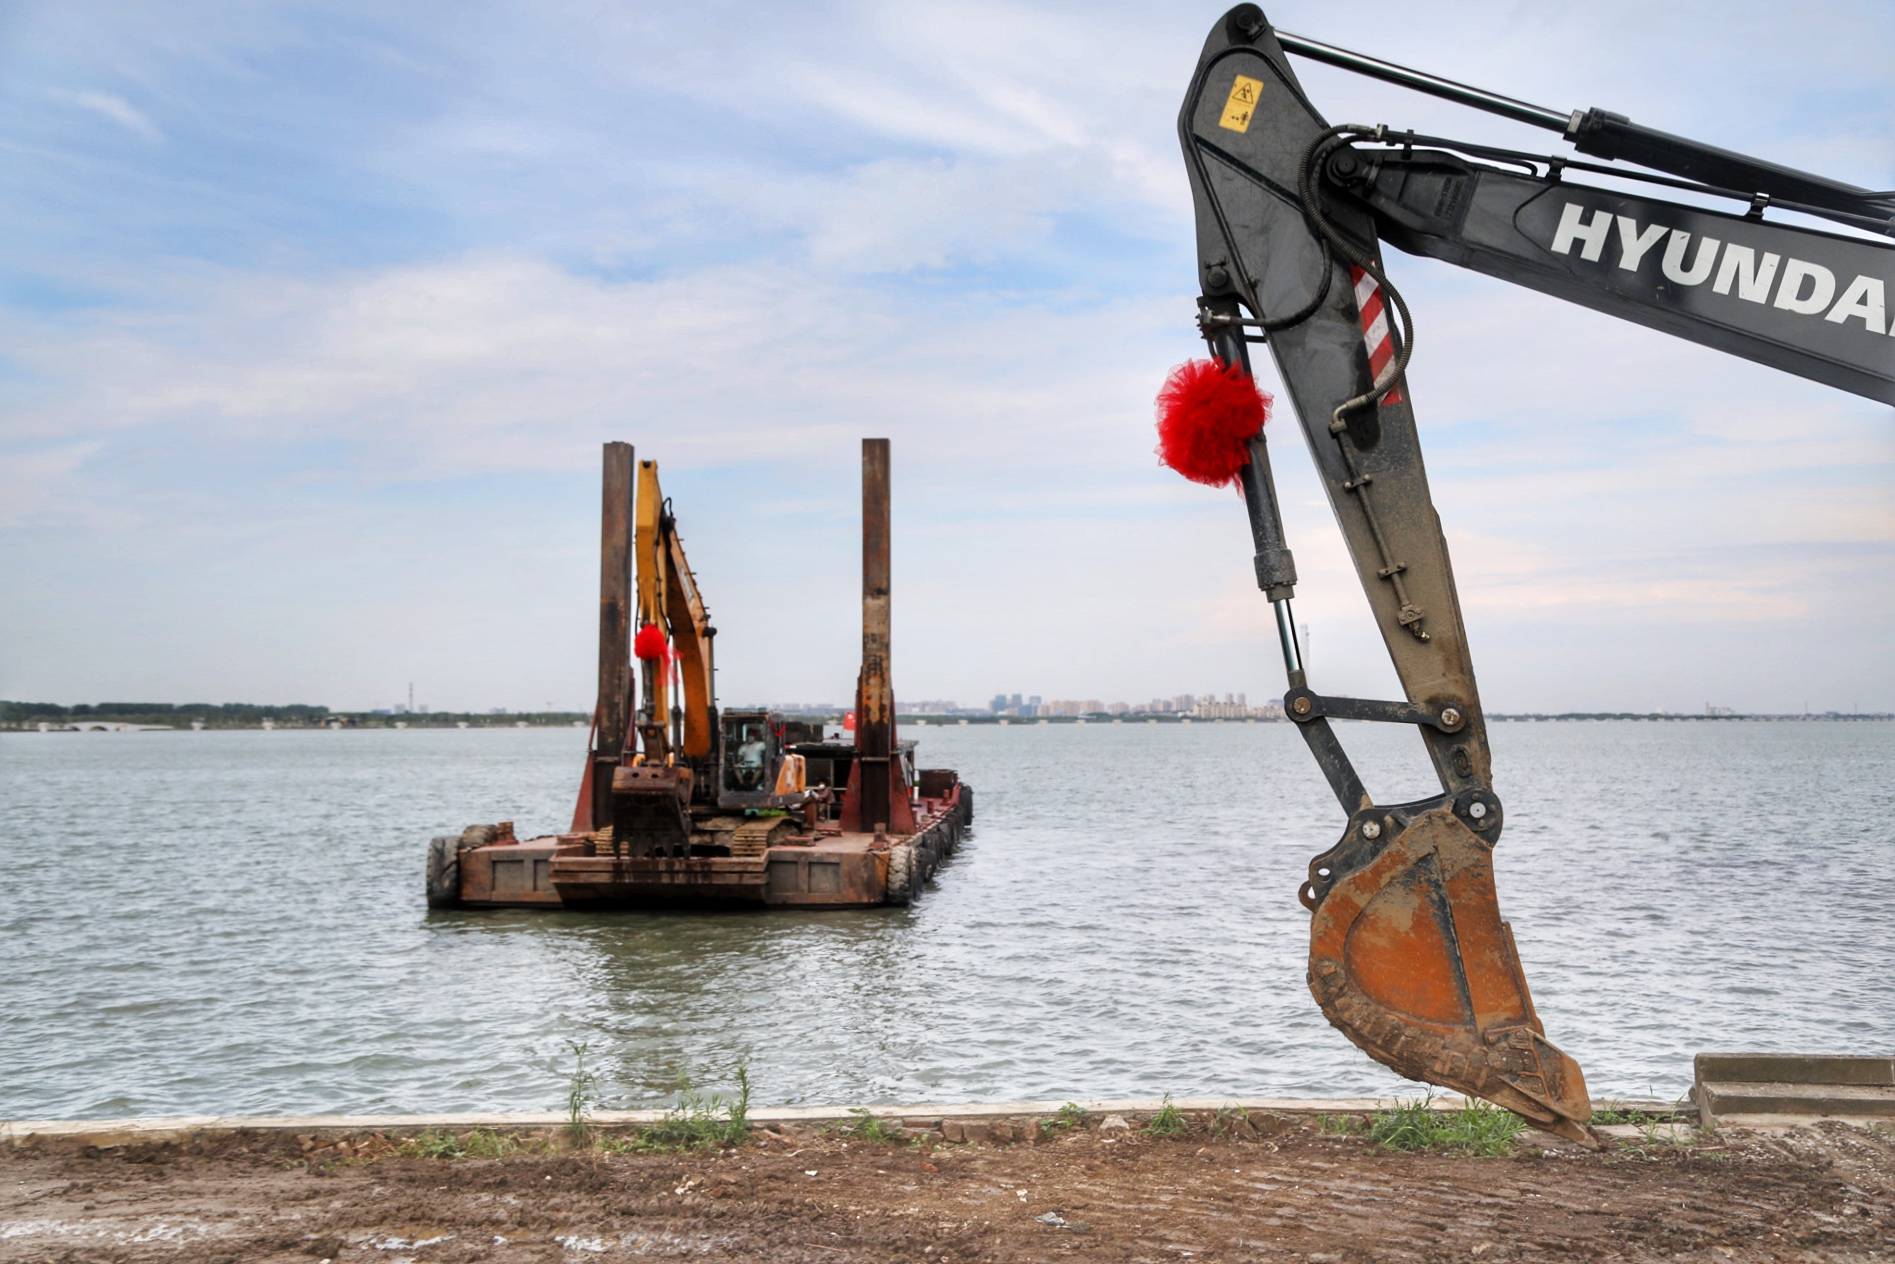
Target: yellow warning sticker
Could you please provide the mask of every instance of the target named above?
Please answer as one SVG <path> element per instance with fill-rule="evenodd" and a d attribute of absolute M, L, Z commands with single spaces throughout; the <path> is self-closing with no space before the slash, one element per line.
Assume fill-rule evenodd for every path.
<path fill-rule="evenodd" d="M 1239 74 L 1234 80 L 1219 122 L 1220 127 L 1241 133 L 1247 132 L 1252 119 L 1255 105 L 1260 95 L 1263 85 L 1260 80 Z"/>

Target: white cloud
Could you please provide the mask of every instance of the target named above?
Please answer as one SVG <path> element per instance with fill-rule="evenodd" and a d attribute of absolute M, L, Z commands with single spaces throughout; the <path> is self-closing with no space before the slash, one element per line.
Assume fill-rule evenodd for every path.
<path fill-rule="evenodd" d="M 164 133 L 152 120 L 122 97 L 106 92 L 90 90 L 53 90 L 48 93 L 52 98 L 103 118 L 148 141 L 163 141 Z"/>
<path fill-rule="evenodd" d="M 64 525 L 91 520 L 99 508 L 94 488 L 78 475 L 82 466 L 102 451 L 105 445 L 100 440 L 86 440 L 42 448 L 28 448 L 11 452 L 0 466 L 0 527 Z"/>
<path fill-rule="evenodd" d="M 1032 676 L 1041 692 L 1142 695 L 1231 686 L 1265 696 L 1276 684 L 1267 608 L 1250 584 L 1240 502 L 1181 484 L 1152 461 L 1148 399 L 1165 366 L 1190 346 L 1166 296 L 1083 310 L 1083 337 L 1050 354 L 1076 320 L 1058 292 L 998 304 L 977 293 L 929 301 L 816 267 L 722 268 L 657 280 L 606 281 L 521 257 L 481 256 L 310 281 L 229 272 L 202 278 L 189 304 L 154 316 L 108 313 L 21 335 L 15 359 L 69 392 L 11 425 L 70 439 L 64 474 L 88 458 L 87 492 L 143 516 L 136 530 L 180 539 L 185 554 L 214 546 L 225 504 L 183 505 L 112 468 L 105 444 L 150 448 L 144 433 L 237 451 L 272 445 L 341 445 L 325 484 L 277 485 L 268 503 L 245 507 L 259 560 L 330 552 L 368 573 L 423 567 L 459 577 L 453 591 L 509 593 L 583 620 L 590 529 L 577 507 L 509 537 L 509 547 L 550 563 L 528 580 L 466 533 L 394 522 L 365 498 L 377 487 L 471 478 L 557 478 L 583 507 L 600 439 L 626 437 L 664 464 L 726 637 L 723 676 L 732 697 L 841 696 L 848 673 L 852 533 L 848 474 L 860 434 L 892 435 L 901 490 L 903 661 L 926 672 L 905 685 L 931 696 L 991 692 L 995 677 Z M 1627 624 L 1652 648 L 1757 624 L 1823 623 L 1841 607 L 1858 629 L 1895 615 L 1895 600 L 1866 588 L 1887 555 L 1834 553 L 1895 540 L 1895 448 L 1863 410 L 1804 384 L 1708 366 L 1590 334 L 1552 300 L 1478 292 L 1432 296 L 1415 389 L 1480 663 L 1515 658 L 1549 626 L 1596 629 L 1601 666 Z M 1330 689 L 1392 690 L 1365 606 L 1287 411 L 1273 425 L 1277 471 L 1304 580 L 1298 610 L 1317 626 Z M 516 654 L 525 697 L 584 697 L 583 666 L 531 664 L 534 650 L 495 628 L 499 654 Z M 394 591 L 373 599 L 381 627 L 428 629 L 445 593 Z M 817 599 L 838 618 L 756 639 L 772 613 Z M 1629 398 L 1663 424 L 1644 437 L 1589 423 Z M 1522 329 L 1583 353 L 1550 360 L 1512 351 Z M 401 560 L 371 542 L 389 530 L 442 551 Z M 1722 677 L 1744 662 L 1741 649 L 1716 654 L 1699 670 Z M 978 647 L 996 612 L 1005 612 L 1005 642 Z M 1732 424 L 1760 403 L 1781 425 Z M 1601 679 L 1593 705 L 1630 704 Z M 765 508 L 788 495 L 803 512 Z M 490 676 L 485 654 L 466 670 Z"/>
<path fill-rule="evenodd" d="M 739 449 L 756 460 L 791 453 L 811 434 L 884 412 L 890 426 L 926 436 L 932 426 L 1003 449 L 1039 446 L 1030 423 L 1065 393 L 1067 405 L 1037 429 L 1053 437 L 1106 413 L 1141 415 L 1143 380 L 1094 383 L 1042 360 L 1030 340 L 1053 319 L 1043 303 L 998 310 L 960 295 L 924 304 L 801 269 L 715 269 L 676 278 L 618 282 L 578 276 L 534 259 L 483 257 L 312 281 L 227 274 L 201 285 L 188 309 L 142 315 L 112 313 L 51 328 L 17 327 L 16 363 L 67 388 L 58 400 L 12 412 L 4 432 L 25 438 L 179 425 L 204 436 L 347 439 L 375 450 L 399 445 L 417 475 L 526 467 L 564 469 L 592 460 L 570 440 L 605 426 L 660 427 L 685 461 L 715 461 Z M 1107 346 L 1144 336 L 1149 309 L 1135 304 L 1098 311 L 1091 337 Z"/>

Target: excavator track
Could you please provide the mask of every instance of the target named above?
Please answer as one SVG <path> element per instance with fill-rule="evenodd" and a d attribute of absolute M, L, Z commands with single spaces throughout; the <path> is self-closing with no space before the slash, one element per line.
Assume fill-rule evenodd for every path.
<path fill-rule="evenodd" d="M 782 837 L 794 832 L 794 822 L 789 817 L 766 817 L 746 820 L 730 833 L 728 843 L 732 858 L 761 860 L 770 846 Z"/>
<path fill-rule="evenodd" d="M 708 833 L 716 840 L 728 846 L 730 856 L 735 859 L 762 860 L 770 847 L 795 831 L 795 821 L 788 817 L 768 817 L 745 820 L 731 828 L 717 828 L 722 822 L 714 822 Z M 611 856 L 619 855 L 613 828 L 609 826 L 587 835 L 593 854 Z"/>

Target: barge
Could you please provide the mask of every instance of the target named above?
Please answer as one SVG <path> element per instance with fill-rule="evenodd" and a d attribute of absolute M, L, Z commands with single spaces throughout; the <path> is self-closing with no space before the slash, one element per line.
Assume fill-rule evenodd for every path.
<path fill-rule="evenodd" d="M 863 440 L 863 593 L 862 655 L 854 707 L 840 736 L 815 723 L 760 709 L 719 709 L 714 698 L 713 629 L 652 461 L 635 464 L 630 444 L 605 444 L 598 697 L 587 758 L 570 828 L 563 833 L 520 839 L 509 822 L 473 826 L 430 841 L 426 869 L 427 902 L 434 908 L 584 908 L 680 905 L 839 908 L 908 904 L 958 844 L 973 819 L 973 793 L 954 770 L 918 768 L 915 742 L 898 738 L 890 666 L 891 586 L 889 443 L 884 439 Z"/>

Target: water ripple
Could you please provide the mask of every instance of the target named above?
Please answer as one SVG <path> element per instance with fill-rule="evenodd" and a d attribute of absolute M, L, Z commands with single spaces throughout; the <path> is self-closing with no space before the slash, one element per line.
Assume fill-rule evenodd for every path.
<path fill-rule="evenodd" d="M 1129 1095 L 1389 1093 L 1400 1083 L 1352 1049 L 1312 1005 L 1303 980 L 1307 917 L 1293 896 L 1307 859 L 1334 840 L 1340 818 L 1295 735 L 1287 726 L 1113 726 L 920 729 L 926 762 L 958 766 L 981 793 L 978 830 L 921 903 L 909 910 L 729 915 L 426 912 L 419 896 L 423 840 L 478 818 L 546 829 L 569 815 L 584 735 L 560 731 L 0 735 L 0 810 L 12 829 L 10 900 L 0 907 L 0 1116 L 100 1116 L 132 1113 L 544 1109 L 561 1105 L 568 1039 L 588 1041 L 614 1106 L 664 1100 L 682 1075 L 716 1086 L 747 1062 L 760 1099 L 781 1104 Z M 1493 744 L 1510 827 L 1499 853 L 1501 893 L 1550 1035 L 1584 1064 L 1596 1093 L 1679 1093 L 1693 1052 L 1707 1048 L 1895 1050 L 1895 724 L 1498 725 Z M 1367 782 L 1393 802 L 1425 783 L 1411 735 L 1357 726 L 1345 734 Z"/>

